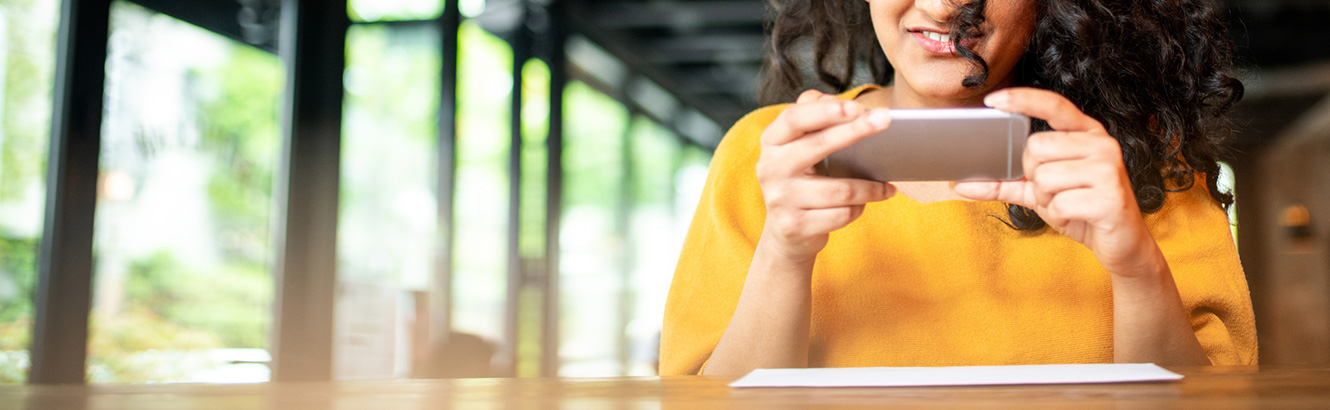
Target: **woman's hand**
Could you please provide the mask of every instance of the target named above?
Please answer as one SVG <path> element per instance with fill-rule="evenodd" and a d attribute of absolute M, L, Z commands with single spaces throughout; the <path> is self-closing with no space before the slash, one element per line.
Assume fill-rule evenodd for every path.
<path fill-rule="evenodd" d="M 887 127 L 890 119 L 886 110 L 866 111 L 860 104 L 811 90 L 805 92 L 767 127 L 761 136 L 761 150 L 756 170 L 767 212 L 763 233 L 756 247 L 734 314 L 702 371 L 709 375 L 743 375 L 757 368 L 794 368 L 807 367 L 812 298 L 811 294 L 813 263 L 818 253 L 825 247 L 830 232 L 848 225 L 861 214 L 866 203 L 884 200 L 894 194 L 895 188 L 888 184 L 863 180 L 831 178 L 819 175 L 813 167 L 830 154 Z"/>
<path fill-rule="evenodd" d="M 796 103 L 781 113 L 761 136 L 761 153 L 755 170 L 763 193 L 767 214 L 761 243 L 767 244 L 780 256 L 794 262 L 811 262 L 825 246 L 830 232 L 845 227 L 861 215 L 865 204 L 885 200 L 896 192 L 890 184 L 864 180 L 835 178 L 818 175 L 814 167 L 830 154 L 889 127 L 889 113 L 885 110 L 865 110 L 860 104 L 810 89 L 800 95 Z"/>
<path fill-rule="evenodd" d="M 1082 112 L 1062 96 L 1049 91 L 1027 88 L 1014 88 L 991 93 L 984 101 L 988 106 L 1047 120 L 1053 131 L 1031 134 L 1023 158 L 1025 178 L 1016 181 L 958 183 L 954 188 L 957 194 L 973 199 L 1002 201 L 1031 208 L 1059 232 L 1087 246 L 1110 274 L 1113 292 L 1114 360 L 1120 363 L 1149 362 L 1168 365 L 1207 365 L 1211 363 L 1193 330 L 1188 313 L 1182 303 L 1167 261 L 1145 225 L 1126 171 L 1119 145 L 1100 123 Z"/>
<path fill-rule="evenodd" d="M 1046 120 L 1053 131 L 1035 133 L 1029 137 L 1023 156 L 1024 178 L 1014 181 L 957 183 L 954 188 L 957 194 L 971 199 L 1003 201 L 1032 209 L 1056 231 L 1088 247 L 1105 267 L 1114 274 L 1127 275 L 1157 270 L 1159 266 L 1142 266 L 1156 261 L 1153 257 L 1159 251 L 1142 218 L 1123 160 L 1120 145 L 1098 121 L 1085 114 L 1064 97 L 1051 91 L 1029 88 L 1014 88 L 995 92 L 984 99 L 987 106 Z"/>

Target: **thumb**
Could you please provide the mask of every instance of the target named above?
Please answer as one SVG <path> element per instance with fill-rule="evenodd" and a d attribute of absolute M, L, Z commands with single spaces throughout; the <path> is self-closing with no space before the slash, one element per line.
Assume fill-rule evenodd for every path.
<path fill-rule="evenodd" d="M 973 200 L 982 201 L 998 201 L 1033 208 L 1034 202 L 1030 187 L 1029 182 L 1023 179 L 1012 181 L 985 181 L 959 182 L 953 183 L 952 188 L 957 195 Z"/>

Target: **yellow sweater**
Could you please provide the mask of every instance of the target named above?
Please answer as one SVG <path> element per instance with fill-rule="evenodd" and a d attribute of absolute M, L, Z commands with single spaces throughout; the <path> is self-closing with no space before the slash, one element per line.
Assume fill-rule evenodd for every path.
<path fill-rule="evenodd" d="M 813 275 L 809 365 L 813 367 L 975 365 L 1113 362 L 1111 287 L 1108 274 L 1086 247 L 1048 228 L 1032 234 L 1004 226 L 1007 211 L 1003 203 L 955 201 L 923 203 L 899 196 L 868 206 L 860 219 L 830 235 L 829 243 L 817 258 Z M 661 375 L 696 374 L 709 357 L 734 312 L 764 222 L 765 206 L 755 174 L 760 134 L 786 106 L 760 108 L 735 124 L 717 150 L 668 295 L 661 345 L 660 370 Z M 1214 364 L 1254 364 L 1257 359 L 1256 334 L 1248 287 L 1236 253 L 1226 214 L 1207 192 L 1203 178 L 1190 191 L 1169 193 L 1163 209 L 1144 217 L 1170 266 L 1196 335 Z M 863 88 L 842 94 L 842 99 L 858 95 Z"/>

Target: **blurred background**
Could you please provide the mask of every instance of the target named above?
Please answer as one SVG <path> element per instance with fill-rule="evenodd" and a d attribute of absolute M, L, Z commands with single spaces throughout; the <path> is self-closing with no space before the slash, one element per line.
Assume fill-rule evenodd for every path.
<path fill-rule="evenodd" d="M 665 293 L 714 148 L 726 127 L 754 108 L 769 9 L 763 0 L 351 0 L 346 3 L 290 0 L 0 0 L 0 316 L 0 383 L 85 379 L 93 383 L 245 382 L 433 377 L 653 375 Z M 1232 118 L 1239 128 L 1223 181 L 1238 196 L 1231 218 L 1257 312 L 1262 363 L 1330 363 L 1330 30 L 1330 2 L 1314 0 L 1225 0 L 1248 94 Z"/>

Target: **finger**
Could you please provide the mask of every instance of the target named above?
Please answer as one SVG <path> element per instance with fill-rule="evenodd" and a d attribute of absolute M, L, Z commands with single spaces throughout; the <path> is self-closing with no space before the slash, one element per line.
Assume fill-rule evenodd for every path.
<path fill-rule="evenodd" d="M 1027 140 L 1025 150 L 1028 155 L 1022 160 L 1032 160 L 1036 162 L 1044 162 L 1085 158 L 1099 153 L 1105 149 L 1104 138 L 1084 133 L 1076 132 L 1047 131 L 1031 134 Z"/>
<path fill-rule="evenodd" d="M 1121 163 L 1121 150 L 1116 140 L 1110 137 L 1095 134 L 1081 133 L 1070 133 L 1053 131 L 1033 134 L 1027 141 L 1026 149 L 1022 154 L 1022 168 L 1026 176 L 1032 175 L 1037 167 L 1043 164 L 1052 162 L 1084 160 L 1099 157 L 1111 163 Z"/>
<path fill-rule="evenodd" d="M 782 198 L 778 198 L 786 201 L 789 206 L 805 209 L 820 209 L 859 205 L 886 200 L 896 193 L 895 187 L 887 183 L 858 179 L 834 178 L 819 176 L 812 176 L 793 180 L 783 192 Z"/>
<path fill-rule="evenodd" d="M 852 121 L 830 127 L 818 132 L 806 134 L 801 138 L 786 144 L 785 148 L 789 149 L 789 163 L 798 169 L 804 169 L 814 166 L 832 153 L 849 146 L 869 136 L 887 129 L 890 123 L 890 112 L 885 109 L 874 109 Z"/>
<path fill-rule="evenodd" d="M 1099 183 L 1112 180 L 1113 175 L 1104 175 L 1103 166 L 1086 161 L 1055 161 L 1041 164 L 1034 168 L 1033 172 L 1026 174 L 1026 178 L 1032 183 L 1035 203 L 1042 206 L 1050 203 L 1055 195 L 1068 190 L 1082 188 L 1090 188 Z"/>
<path fill-rule="evenodd" d="M 863 107 L 858 103 L 851 101 L 836 100 L 834 101 L 812 101 L 794 105 L 787 108 L 764 131 L 761 137 L 762 143 L 768 145 L 782 145 L 798 139 L 809 133 L 859 118 L 863 112 Z"/>
<path fill-rule="evenodd" d="M 796 100 L 796 104 L 801 104 L 818 100 L 827 95 L 815 89 L 809 89 L 804 91 L 798 96 Z"/>
<path fill-rule="evenodd" d="M 805 235 L 826 234 L 845 227 L 860 217 L 864 209 L 863 205 L 856 205 L 836 208 L 816 209 L 805 211 L 801 219 L 801 229 Z"/>
<path fill-rule="evenodd" d="M 1105 199 L 1102 193 L 1092 189 L 1073 189 L 1064 191 L 1055 196 L 1045 209 L 1042 215 L 1049 224 L 1057 223 L 1056 227 L 1064 226 L 1068 223 L 1078 221 L 1092 223 L 1107 216 L 1111 209 L 1111 201 Z"/>
<path fill-rule="evenodd" d="M 968 199 L 982 201 L 998 201 L 1032 208 L 1036 207 L 1031 183 L 1023 178 L 1015 181 L 989 181 L 957 182 L 952 187 L 953 191 L 959 195 Z"/>
<path fill-rule="evenodd" d="M 1044 119 L 1054 130 L 1067 131 L 1103 132 L 1104 128 L 1098 121 L 1085 114 L 1071 102 L 1061 95 L 1051 91 L 1026 87 L 1016 87 L 997 91 L 986 96 L 984 101 L 986 105 L 1004 111 L 1022 114 L 1036 118 Z"/>

